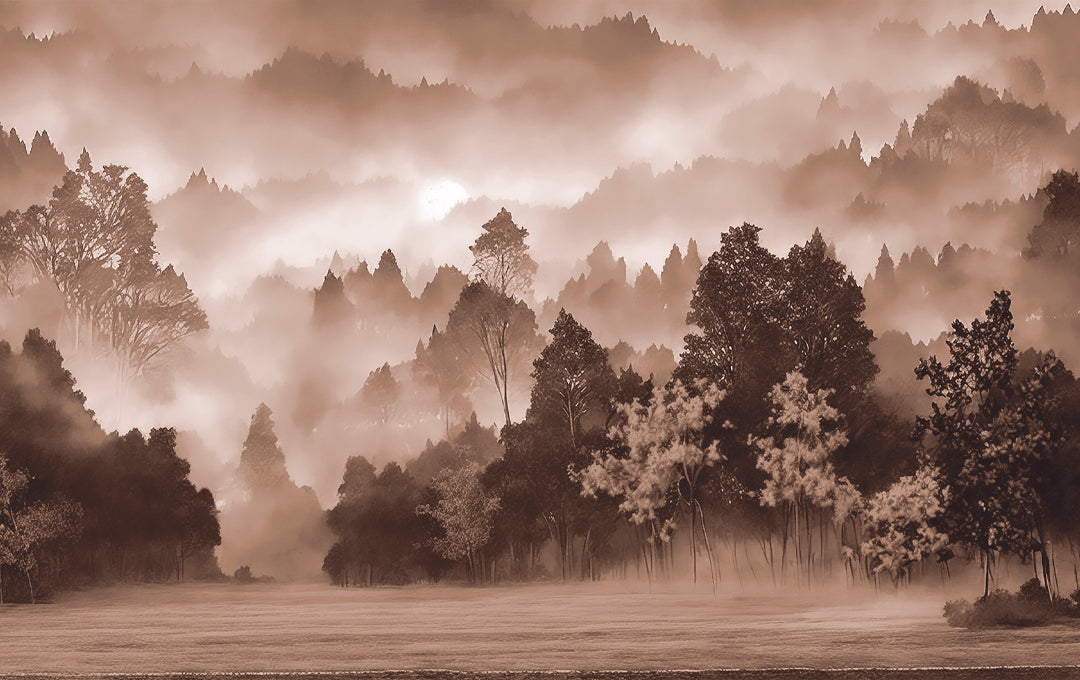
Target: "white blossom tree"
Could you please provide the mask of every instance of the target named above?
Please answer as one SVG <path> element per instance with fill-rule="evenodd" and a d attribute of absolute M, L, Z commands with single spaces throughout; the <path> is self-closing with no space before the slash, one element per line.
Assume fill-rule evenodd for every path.
<path fill-rule="evenodd" d="M 579 475 L 584 495 L 595 495 L 601 491 L 620 500 L 619 509 L 636 525 L 650 525 L 655 536 L 667 542 L 675 525 L 675 518 L 659 519 L 674 489 L 680 502 L 687 506 L 691 519 L 691 550 L 695 583 L 697 575 L 697 525 L 701 510 L 699 483 L 705 470 L 723 459 L 716 442 L 705 443 L 704 430 L 712 421 L 712 414 L 726 394 L 714 384 L 698 383 L 697 394 L 692 394 L 682 382 L 677 381 L 669 387 L 657 386 L 648 405 L 638 401 L 618 407 L 625 421 L 611 429 L 611 437 L 625 448 L 620 454 L 594 454 L 594 462 L 583 470 Z M 715 589 L 716 570 L 705 524 L 701 521 L 701 529 L 710 563 L 710 571 Z"/>
<path fill-rule="evenodd" d="M 794 520 L 794 536 L 797 562 L 805 561 L 808 583 L 812 575 L 814 526 L 811 520 L 814 512 L 818 514 L 819 551 L 824 555 L 824 530 L 823 511 L 831 507 L 834 519 L 842 523 L 858 504 L 858 492 L 846 478 L 838 478 L 833 465 L 833 454 L 849 441 L 840 426 L 840 413 L 827 402 L 833 390 L 810 391 L 806 377 L 797 369 L 788 373 L 784 381 L 774 386 L 770 394 L 772 413 L 766 424 L 771 433 L 766 437 L 751 438 L 751 443 L 758 448 L 757 467 L 767 475 L 760 497 L 762 505 L 781 508 L 784 519 L 784 529 L 782 566 L 786 559 L 789 520 Z"/>
<path fill-rule="evenodd" d="M 874 574 L 889 574 L 895 586 L 910 574 L 911 565 L 932 555 L 942 553 L 949 545 L 949 537 L 934 527 L 934 520 L 944 511 L 944 491 L 940 486 L 936 470 L 923 466 L 913 475 L 902 477 L 886 489 L 870 497 L 864 510 L 864 518 L 869 538 L 861 544 L 861 551 L 868 561 L 868 566 Z"/>

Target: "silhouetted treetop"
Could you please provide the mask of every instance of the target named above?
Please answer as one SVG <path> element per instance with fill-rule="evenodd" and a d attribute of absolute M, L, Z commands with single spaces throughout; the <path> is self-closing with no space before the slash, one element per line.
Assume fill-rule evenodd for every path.
<path fill-rule="evenodd" d="M 260 403 L 252 417 L 249 432 L 243 446 L 240 461 L 240 474 L 248 488 L 254 492 L 274 489 L 291 481 L 287 471 L 285 457 L 275 432 L 271 409 L 264 403 Z"/>
<path fill-rule="evenodd" d="M 497 293 L 513 297 L 526 296 L 532 293 L 533 278 L 538 266 L 528 252 L 528 246 L 525 241 L 529 232 L 514 223 L 510 212 L 503 207 L 496 216 L 482 226 L 483 232 L 469 248 L 474 257 L 473 273 L 476 278 L 485 282 Z"/>

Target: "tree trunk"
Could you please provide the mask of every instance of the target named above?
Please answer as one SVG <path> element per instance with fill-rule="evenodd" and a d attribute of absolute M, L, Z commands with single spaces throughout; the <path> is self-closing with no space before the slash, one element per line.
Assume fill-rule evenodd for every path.
<path fill-rule="evenodd" d="M 987 547 L 984 551 L 984 598 L 988 597 L 991 576 L 990 559 L 990 553 Z"/>
<path fill-rule="evenodd" d="M 710 566 L 710 573 L 714 597 L 716 594 L 717 582 L 719 575 L 718 570 L 714 563 L 713 554 L 705 525 L 704 516 L 702 512 L 701 522 L 703 535 Z"/>
<path fill-rule="evenodd" d="M 587 550 L 591 535 L 591 528 L 588 529 L 583 542 L 580 565 L 581 571 L 581 580 L 584 581 L 586 576 L 585 572 L 587 556 Z M 589 564 L 591 565 L 591 559 L 588 559 Z"/>
<path fill-rule="evenodd" d="M 697 578 L 697 569 L 696 534 L 696 526 L 697 508 L 696 501 L 691 501 L 691 546 L 692 560 L 693 582 L 696 586 Z"/>
<path fill-rule="evenodd" d="M 36 604 L 36 600 L 33 586 L 31 574 L 29 569 L 25 569 L 24 572 L 26 576 L 27 580 L 32 604 Z"/>

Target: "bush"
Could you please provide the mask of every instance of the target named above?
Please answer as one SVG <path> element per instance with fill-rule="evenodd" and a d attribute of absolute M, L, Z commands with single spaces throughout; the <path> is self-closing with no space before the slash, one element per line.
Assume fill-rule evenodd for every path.
<path fill-rule="evenodd" d="M 1049 594 L 1034 579 L 1025 584 L 1016 595 L 1003 589 L 998 589 L 975 601 L 973 605 L 965 600 L 954 600 L 946 603 L 943 614 L 951 627 L 982 628 L 1005 626 L 1024 627 L 1043 625 L 1060 613 L 1050 605 Z"/>
<path fill-rule="evenodd" d="M 1051 603 L 1050 597 L 1048 591 L 1035 577 L 1022 584 L 1017 594 L 1020 600 L 1029 603 L 1049 607 Z"/>
<path fill-rule="evenodd" d="M 240 583 L 250 583 L 254 581 L 250 567 L 246 565 L 236 569 L 233 576 L 236 581 Z"/>
<path fill-rule="evenodd" d="M 1076 605 L 1080 606 L 1080 588 L 1072 592 L 1069 597 L 1072 602 Z"/>

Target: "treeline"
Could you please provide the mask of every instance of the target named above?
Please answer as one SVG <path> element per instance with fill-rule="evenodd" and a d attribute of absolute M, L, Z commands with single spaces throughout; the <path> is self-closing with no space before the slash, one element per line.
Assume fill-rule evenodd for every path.
<path fill-rule="evenodd" d="M 477 260 L 472 281 L 462 292 L 442 332 L 436 330 L 427 346 L 418 348 L 416 366 L 442 385 L 447 402 L 468 386 L 469 368 L 486 376 L 503 403 L 502 455 L 487 462 L 474 446 L 452 439 L 437 446 L 458 453 L 444 456 L 444 469 L 426 484 L 411 478 L 411 500 L 402 500 L 401 510 L 422 508 L 409 549 L 431 550 L 458 563 L 473 579 L 527 578 L 543 572 L 542 549 L 548 544 L 557 551 L 560 577 L 626 572 L 640 555 L 648 572 L 671 569 L 670 539 L 689 514 L 691 538 L 708 531 L 715 541 L 775 543 L 782 554 L 798 520 L 764 509 L 756 495 L 766 479 L 749 436 L 760 434 L 769 416 L 771 389 L 799 366 L 813 390 L 828 390 L 853 432 L 832 454 L 840 476 L 855 479 L 860 487 L 874 492 L 914 466 L 915 454 L 908 437 L 910 425 L 883 412 L 868 389 L 877 371 L 869 346 L 873 336 L 860 319 L 864 305 L 860 288 L 819 235 L 778 259 L 758 243 L 759 229 L 748 224 L 730 230 L 697 277 L 687 319 L 700 331 L 690 334 L 671 383 L 657 386 L 630 367 L 615 372 L 609 354 L 571 314 L 560 311 L 545 348 L 531 311 L 514 296 L 529 289 L 534 268 L 525 243 L 527 233 L 504 212 L 488 223 L 472 250 Z M 355 557 L 362 532 L 372 531 L 373 516 L 354 509 L 380 505 L 370 465 L 351 460 L 331 525 L 339 539 L 324 565 L 336 582 L 378 582 L 381 574 L 391 580 L 435 577 L 434 562 L 382 555 L 383 570 Z M 655 475 L 647 511 L 631 512 L 622 493 L 641 495 L 636 482 L 621 490 L 594 480 L 592 496 L 584 479 L 641 454 L 637 432 L 668 426 L 685 429 L 678 437 L 681 449 L 690 456 L 694 441 L 717 455 L 705 456 L 691 476 L 675 478 L 690 463 L 671 459 L 663 472 L 642 464 Z M 650 404 L 691 403 L 720 384 L 728 387 L 690 425 L 678 411 L 646 417 Z M 512 419 L 505 397 L 507 383 L 531 367 L 530 405 L 523 421 Z M 351 482 L 362 468 L 369 484 Z M 625 482 L 630 472 L 611 473 Z M 778 574 L 784 560 L 773 561 Z"/>
<path fill-rule="evenodd" d="M 737 579 L 810 584 L 836 580 L 902 584 L 936 564 L 945 577 L 957 555 L 981 563 L 988 590 L 998 564 L 1010 555 L 1039 566 L 1039 578 L 1053 597 L 1060 592 L 1055 552 L 1073 544 L 1080 518 L 1072 493 L 1080 482 L 1080 391 L 1073 376 L 1052 353 L 1018 352 L 1012 342 L 1011 296 L 999 291 L 982 319 L 952 325 L 947 357 L 923 359 L 910 367 L 930 397 L 931 413 L 889 412 L 873 381 L 878 373 L 862 290 L 819 233 L 777 258 L 760 244 L 757 226 L 732 227 L 699 272 L 690 302 L 684 348 L 670 380 L 660 384 L 627 368 L 616 372 L 606 351 L 571 314 L 560 310 L 545 347 L 537 350 L 534 315 L 515 296 L 529 289 L 534 266 L 527 254 L 526 232 L 501 212 L 472 248 L 478 264 L 441 332 L 416 353 L 431 374 L 458 375 L 462 361 L 485 374 L 503 399 L 505 423 L 499 435 L 502 456 L 461 434 L 428 448 L 413 466 L 388 465 L 380 474 L 363 458 L 350 459 L 329 524 L 337 537 L 323 568 L 341 586 L 434 579 L 454 571 L 474 581 L 536 578 L 548 574 L 547 550 L 563 579 L 643 574 L 649 578 L 676 574 L 675 543 L 686 544 L 692 578 L 698 579 L 700 555 L 715 586 L 722 576 L 721 555 L 730 559 Z M 523 420 L 512 419 L 504 397 L 507 380 L 531 364 L 530 404 Z M 1030 258 L 1064 208 L 1054 199 L 1032 236 Z M 942 261 L 975 256 L 968 249 L 948 250 Z M 918 252 L 897 271 L 916 270 Z M 1050 195 L 1065 196 L 1059 175 Z"/>
<path fill-rule="evenodd" d="M 1023 344 L 1057 348 L 1063 359 L 1072 366 L 1077 361 L 1076 310 L 1073 292 L 1078 282 L 1080 231 L 1080 174 L 1058 169 L 1034 195 L 1015 204 L 968 206 L 962 211 L 971 224 L 982 223 L 986 228 L 1000 211 L 1016 233 L 1014 253 L 998 252 L 946 243 L 936 257 L 921 245 L 895 259 L 887 247 L 883 247 L 874 271 L 865 281 L 864 288 L 868 307 L 867 322 L 877 329 L 936 326 L 955 315 L 965 319 L 980 312 L 995 290 L 1008 287 L 1013 293 L 1012 303 L 1018 320 L 1017 336 Z"/>
<path fill-rule="evenodd" d="M 189 464 L 176 454 L 176 431 L 170 428 L 154 428 L 147 437 L 135 429 L 124 435 L 105 433 L 95 421 L 54 343 L 35 330 L 28 333 L 18 354 L 6 343 L 0 343 L 0 490 L 0 599 L 29 601 L 68 587 L 103 583 L 217 577 L 220 573 L 212 551 L 220 539 L 215 501 L 209 489 L 198 489 L 188 480 Z"/>

